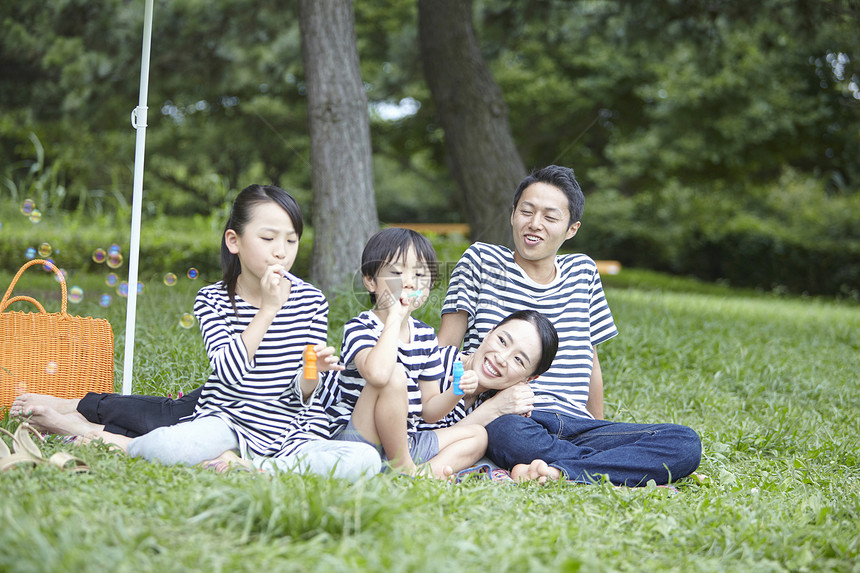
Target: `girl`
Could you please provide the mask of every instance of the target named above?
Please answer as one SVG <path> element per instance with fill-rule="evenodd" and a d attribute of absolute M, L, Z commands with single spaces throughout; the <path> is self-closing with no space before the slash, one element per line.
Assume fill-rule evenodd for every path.
<path fill-rule="evenodd" d="M 303 376 L 302 357 L 307 344 L 315 347 L 319 372 L 342 369 L 333 348 L 326 346 L 328 304 L 321 291 L 289 273 L 297 253 L 303 225 L 299 206 L 290 195 L 278 187 L 251 185 L 237 195 L 221 243 L 222 280 L 199 290 L 194 307 L 213 372 L 204 386 L 191 420 L 160 428 L 134 439 L 114 435 L 110 441 L 125 448 L 129 455 L 168 464 L 197 464 L 229 451 L 239 451 L 243 460 L 250 457 L 256 467 L 328 474 L 351 479 L 376 474 L 381 466 L 379 455 L 369 446 L 330 441 L 329 424 L 318 398 L 319 374 L 307 379 Z"/>

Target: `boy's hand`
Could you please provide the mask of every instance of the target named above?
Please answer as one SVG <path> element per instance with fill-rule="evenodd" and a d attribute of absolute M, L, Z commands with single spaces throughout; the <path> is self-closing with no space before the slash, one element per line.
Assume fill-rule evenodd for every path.
<path fill-rule="evenodd" d="M 478 387 L 478 378 L 477 373 L 472 370 L 466 370 L 460 378 L 459 387 L 464 393 L 464 395 L 473 395 L 476 391 Z M 453 375 L 448 378 L 453 382 Z"/>
<path fill-rule="evenodd" d="M 334 347 L 319 344 L 314 347 L 314 350 L 317 356 L 317 368 L 319 372 L 332 371 L 343 371 L 346 367 L 339 363 L 339 357 L 335 353 Z"/>
<path fill-rule="evenodd" d="M 376 307 L 387 311 L 386 319 L 396 324 L 402 321 L 411 311 L 410 305 L 411 299 L 407 298 L 406 293 L 402 293 L 398 299 L 395 299 L 390 293 L 386 293 L 385 301 L 377 299 Z"/>

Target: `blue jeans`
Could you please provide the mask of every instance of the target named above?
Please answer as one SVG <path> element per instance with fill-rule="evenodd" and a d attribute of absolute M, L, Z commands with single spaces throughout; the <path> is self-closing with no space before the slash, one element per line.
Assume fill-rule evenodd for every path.
<path fill-rule="evenodd" d="M 642 424 L 622 423 L 574 417 L 548 411 L 533 411 L 530 417 L 511 414 L 501 416 L 486 426 L 489 439 L 487 456 L 502 467 L 509 469 L 518 464 L 528 464 L 537 458 L 560 470 L 568 480 L 583 483 L 593 483 L 606 475 L 612 484 L 643 487 L 652 478 L 659 486 L 684 477 L 696 471 L 701 459 L 701 440 L 695 431 L 685 426 L 670 424 Z"/>

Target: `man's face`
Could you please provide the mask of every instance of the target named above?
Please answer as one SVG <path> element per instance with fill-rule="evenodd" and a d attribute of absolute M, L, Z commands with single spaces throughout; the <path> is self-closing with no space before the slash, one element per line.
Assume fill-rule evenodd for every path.
<path fill-rule="evenodd" d="M 580 225 L 578 221 L 569 226 L 570 216 L 567 197 L 561 190 L 549 184 L 539 182 L 531 185 L 524 190 L 512 212 L 511 221 L 515 250 L 520 257 L 529 261 L 538 261 L 555 256 L 562 243 L 575 235 Z"/>

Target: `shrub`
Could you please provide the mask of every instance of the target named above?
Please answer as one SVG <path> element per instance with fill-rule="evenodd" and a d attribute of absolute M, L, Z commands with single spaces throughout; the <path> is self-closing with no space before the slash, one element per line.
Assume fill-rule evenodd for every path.
<path fill-rule="evenodd" d="M 860 297 L 860 223 L 856 215 L 860 210 L 860 195 L 827 195 L 822 185 L 788 171 L 776 185 L 740 191 L 719 188 L 719 184 L 708 190 L 689 189 L 673 183 L 656 192 L 627 197 L 615 191 L 600 191 L 588 197 L 581 231 L 565 248 L 590 254 L 594 258 L 618 259 L 625 265 L 692 276 L 711 281 L 721 280 L 733 285 L 820 295 Z"/>

